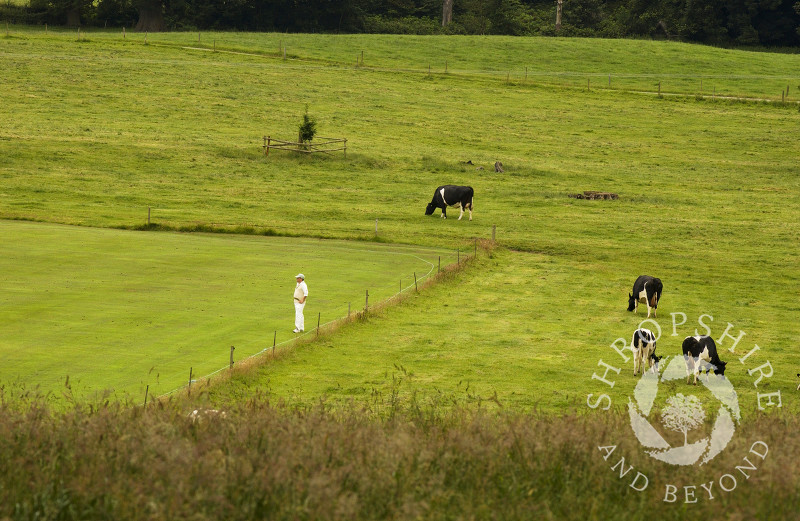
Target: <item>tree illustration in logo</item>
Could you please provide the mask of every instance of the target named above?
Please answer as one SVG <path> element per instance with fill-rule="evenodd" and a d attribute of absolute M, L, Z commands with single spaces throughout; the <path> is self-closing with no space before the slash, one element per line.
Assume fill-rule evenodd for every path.
<path fill-rule="evenodd" d="M 665 427 L 676 432 L 682 432 L 684 435 L 684 446 L 688 446 L 688 432 L 696 428 L 702 424 L 705 419 L 705 412 L 699 399 L 693 395 L 685 396 L 681 393 L 667 399 L 667 404 L 662 410 L 662 422 Z"/>
<path fill-rule="evenodd" d="M 741 419 L 737 395 L 730 381 L 720 375 L 716 375 L 698 380 L 710 393 L 719 405 L 714 415 L 711 435 L 689 443 L 688 433 L 706 421 L 706 409 L 695 395 L 685 396 L 678 394 L 665 399 L 666 406 L 661 411 L 661 425 L 663 429 L 684 433 L 684 445 L 672 447 L 649 420 L 652 411 L 656 409 L 655 404 L 661 383 L 681 381 L 686 378 L 686 361 L 683 356 L 665 357 L 666 367 L 658 373 L 645 373 L 637 383 L 633 391 L 633 397 L 629 397 L 629 412 L 632 430 L 640 444 L 646 448 L 645 452 L 655 459 L 673 465 L 683 465 L 706 464 L 723 450 L 733 437 L 736 423 Z"/>

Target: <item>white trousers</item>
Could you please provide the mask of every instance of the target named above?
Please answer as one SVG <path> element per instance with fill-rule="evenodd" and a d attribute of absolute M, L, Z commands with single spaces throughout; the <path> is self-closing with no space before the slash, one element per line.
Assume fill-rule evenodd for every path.
<path fill-rule="evenodd" d="M 304 319 L 303 310 L 305 306 L 305 303 L 300 303 L 296 301 L 294 303 L 296 313 L 295 320 L 295 328 L 300 330 L 304 330 Z"/>

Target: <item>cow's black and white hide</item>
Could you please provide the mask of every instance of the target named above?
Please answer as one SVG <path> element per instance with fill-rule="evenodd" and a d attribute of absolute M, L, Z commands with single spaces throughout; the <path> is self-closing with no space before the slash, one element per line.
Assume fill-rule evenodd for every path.
<path fill-rule="evenodd" d="M 634 377 L 641 372 L 642 374 L 649 368 L 653 374 L 658 372 L 658 364 L 662 357 L 656 356 L 655 352 L 656 348 L 656 338 L 652 331 L 644 328 L 640 328 L 635 331 L 632 339 L 631 346 L 634 356 Z M 644 367 L 647 363 L 647 368 Z"/>
<path fill-rule="evenodd" d="M 695 386 L 697 382 L 697 377 L 700 371 L 705 371 L 708 380 L 708 371 L 713 370 L 714 374 L 724 376 L 726 363 L 719 359 L 715 342 L 710 336 L 690 336 L 685 338 L 682 345 L 682 349 L 687 368 L 687 384 L 694 374 L 694 382 Z"/>
<path fill-rule="evenodd" d="M 474 192 L 472 187 L 467 186 L 445 185 L 437 188 L 430 203 L 427 204 L 425 215 L 432 215 L 437 208 L 441 208 L 442 212 L 441 218 L 446 218 L 446 208 L 449 206 L 457 206 L 460 210 L 459 221 L 463 216 L 464 210 L 468 209 L 470 216 L 469 220 L 472 221 L 473 200 Z"/>
<path fill-rule="evenodd" d="M 645 275 L 641 275 L 636 280 L 633 286 L 633 290 L 629 297 L 628 311 L 638 312 L 638 305 L 640 301 L 644 301 L 647 305 L 648 315 L 649 319 L 652 307 L 655 317 L 657 317 L 657 308 L 663 288 L 662 283 L 660 279 Z"/>

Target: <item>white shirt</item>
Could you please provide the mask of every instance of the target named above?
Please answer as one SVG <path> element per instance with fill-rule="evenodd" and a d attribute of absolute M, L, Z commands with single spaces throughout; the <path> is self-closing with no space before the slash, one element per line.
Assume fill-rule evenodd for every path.
<path fill-rule="evenodd" d="M 294 299 L 298 301 L 304 297 L 308 297 L 308 289 L 304 280 L 296 285 L 294 293 Z"/>

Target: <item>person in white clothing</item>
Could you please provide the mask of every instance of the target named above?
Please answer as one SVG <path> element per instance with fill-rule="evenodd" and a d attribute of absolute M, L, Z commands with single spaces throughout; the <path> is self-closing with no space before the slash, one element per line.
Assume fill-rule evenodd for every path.
<path fill-rule="evenodd" d="M 294 333 L 299 333 L 304 331 L 304 318 L 303 311 L 308 294 L 308 289 L 306 284 L 304 275 L 300 272 L 296 277 L 297 284 L 294 293 L 294 304 L 296 313 L 295 320 L 295 326 Z"/>

